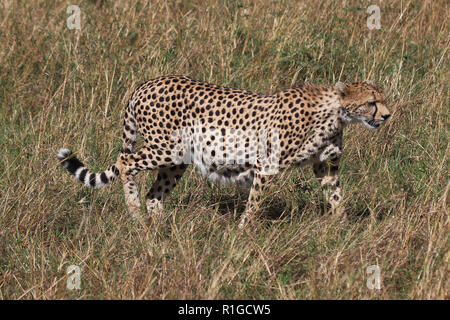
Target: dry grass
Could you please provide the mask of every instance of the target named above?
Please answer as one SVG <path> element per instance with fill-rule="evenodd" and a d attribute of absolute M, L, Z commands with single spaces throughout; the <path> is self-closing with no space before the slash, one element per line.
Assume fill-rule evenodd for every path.
<path fill-rule="evenodd" d="M 449 30 L 447 1 L 244 1 L 81 1 L 82 19 L 81 31 L 66 28 L 68 2 L 4 0 L 0 5 L 0 146 L 3 151 L 0 158 L 0 299 L 123 299 L 216 298 L 285 299 L 449 299 L 449 214 L 447 205 L 449 184 Z M 197 170 L 190 170 L 169 199 L 166 220 L 161 224 L 148 227 L 134 223 L 126 212 L 120 183 L 95 192 L 83 187 L 59 167 L 54 155 L 59 147 L 69 146 L 96 171 L 105 168 L 115 157 L 120 147 L 120 120 L 130 92 L 141 81 L 164 74 L 184 74 L 216 83 L 263 92 L 272 92 L 306 80 L 322 83 L 351 80 L 372 79 L 389 93 L 392 121 L 376 133 L 357 125 L 345 131 L 345 155 L 341 172 L 346 205 L 352 218 L 345 221 L 322 216 L 322 195 L 309 168 L 286 171 L 270 191 L 263 211 L 252 227 L 238 233 L 236 222 L 245 204 L 246 194 L 231 188 L 215 188 L 199 177 Z M 82 267 L 81 290 L 66 289 L 66 269 L 71 264 Z M 366 26 L 368 5 L 380 4 L 382 29 L 369 32 Z M 381 269 L 382 290 L 368 290 L 366 267 L 377 264 Z M 143 195 L 155 175 L 143 173 L 137 178 Z"/>

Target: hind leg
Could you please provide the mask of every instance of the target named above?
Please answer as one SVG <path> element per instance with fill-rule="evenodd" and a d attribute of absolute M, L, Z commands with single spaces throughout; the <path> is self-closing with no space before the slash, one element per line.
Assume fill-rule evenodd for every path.
<path fill-rule="evenodd" d="M 147 195 L 146 198 L 147 213 L 151 215 L 161 215 L 163 207 L 163 203 L 165 199 L 181 178 L 187 167 L 186 163 L 168 168 L 162 168 L 158 170 L 157 178 Z"/>
<path fill-rule="evenodd" d="M 119 169 L 121 178 L 123 185 L 126 204 L 131 215 L 135 218 L 140 217 L 140 208 L 139 193 L 134 178 L 141 170 L 150 170 L 159 169 L 173 165 L 167 162 L 165 162 L 156 155 L 157 151 L 144 147 L 140 151 L 132 153 L 121 153 L 117 165 Z"/>
<path fill-rule="evenodd" d="M 240 222 L 238 226 L 241 230 L 245 226 L 254 213 L 257 212 L 260 206 L 263 199 L 264 192 L 268 187 L 270 183 L 274 177 L 273 175 L 268 175 L 262 174 L 260 170 L 256 170 L 254 174 L 253 183 L 250 192 L 246 208 L 241 218 Z"/>
<path fill-rule="evenodd" d="M 120 173 L 120 177 L 122 181 L 123 185 L 125 199 L 127 207 L 129 212 L 133 218 L 140 218 L 140 205 L 138 189 L 134 180 L 134 176 L 142 169 L 138 167 L 135 159 L 134 154 L 121 154 L 118 163 Z"/>
<path fill-rule="evenodd" d="M 122 146 L 122 152 L 129 154 L 134 152 L 135 147 L 137 139 L 137 132 L 138 130 L 136 121 L 134 115 L 133 105 L 132 106 L 131 100 L 125 112 L 123 123 Z"/>
<path fill-rule="evenodd" d="M 141 153 L 134 154 L 137 137 L 137 124 L 134 115 L 134 111 L 132 101 L 130 100 L 123 119 L 122 150 L 116 165 L 119 169 L 120 175 L 123 185 L 126 204 L 129 212 L 133 218 L 138 218 L 140 215 L 140 204 L 138 190 L 134 180 L 134 177 L 140 170 L 145 169 L 137 163 L 142 160 Z"/>

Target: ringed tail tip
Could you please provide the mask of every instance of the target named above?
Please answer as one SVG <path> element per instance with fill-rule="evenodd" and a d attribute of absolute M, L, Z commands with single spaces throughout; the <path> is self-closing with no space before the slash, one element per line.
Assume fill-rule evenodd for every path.
<path fill-rule="evenodd" d="M 58 159 L 62 161 L 63 160 L 70 156 L 72 153 L 72 151 L 66 148 L 62 148 L 58 150 L 58 154 L 57 155 Z"/>

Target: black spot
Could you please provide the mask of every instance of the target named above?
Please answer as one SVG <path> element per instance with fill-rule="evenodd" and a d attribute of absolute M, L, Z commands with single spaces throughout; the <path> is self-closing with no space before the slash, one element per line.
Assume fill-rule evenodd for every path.
<path fill-rule="evenodd" d="M 106 172 L 102 172 L 100 176 L 100 178 L 102 182 L 102 183 L 107 184 L 109 181 L 105 173 Z"/>
<path fill-rule="evenodd" d="M 70 173 L 75 174 L 75 173 L 80 167 L 84 167 L 83 163 L 76 158 L 71 158 L 62 162 L 62 164 Z"/>
<path fill-rule="evenodd" d="M 114 164 L 111 169 L 116 177 L 117 176 L 118 176 L 120 172 L 119 171 L 118 169 Z"/>
<path fill-rule="evenodd" d="M 81 180 L 84 184 L 85 177 L 88 171 L 88 169 L 87 168 L 83 169 L 80 173 L 79 178 L 80 182 Z"/>
<path fill-rule="evenodd" d="M 90 186 L 94 187 L 95 185 L 96 175 L 93 173 L 92 173 L 89 178 L 89 182 Z"/>

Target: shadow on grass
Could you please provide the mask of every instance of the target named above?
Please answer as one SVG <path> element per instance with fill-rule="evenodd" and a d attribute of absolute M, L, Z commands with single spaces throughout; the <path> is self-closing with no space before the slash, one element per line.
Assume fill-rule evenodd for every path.
<path fill-rule="evenodd" d="M 370 217 L 371 213 L 370 209 L 366 207 L 364 208 L 349 208 L 345 210 L 346 219 L 350 222 L 352 223 L 356 223 L 366 219 Z M 383 215 L 379 215 L 376 217 L 379 221 L 383 219 Z"/>
<path fill-rule="evenodd" d="M 217 200 L 216 204 L 217 208 L 217 213 L 221 215 L 234 214 L 235 211 L 238 220 L 244 212 L 246 207 L 247 201 L 248 193 L 239 193 L 241 194 L 229 195 L 224 195 L 220 197 L 220 200 Z M 281 198 L 278 197 L 274 198 L 268 199 L 261 205 L 261 211 L 258 215 L 260 218 L 268 220 L 273 221 L 290 217 L 291 216 L 286 214 L 287 210 L 286 201 Z M 297 214 L 302 215 L 306 213 L 304 209 L 306 205 L 302 202 L 298 202 L 296 210 Z"/>
<path fill-rule="evenodd" d="M 222 195 L 216 202 L 217 208 L 217 212 L 221 215 L 232 214 L 236 211 L 237 214 L 240 215 L 245 211 L 246 203 L 246 195 L 248 195 L 248 193 L 240 193 L 242 194 L 228 195 Z"/>
<path fill-rule="evenodd" d="M 288 219 L 292 216 L 288 213 L 293 210 L 296 212 L 296 216 L 302 216 L 307 213 L 305 210 L 306 205 L 304 202 L 300 202 L 296 203 L 295 208 L 290 207 L 290 208 L 286 206 L 286 201 L 281 198 L 277 197 L 270 200 L 270 203 L 265 204 L 263 214 L 264 218 L 270 221 L 273 221 L 283 219 Z"/>

